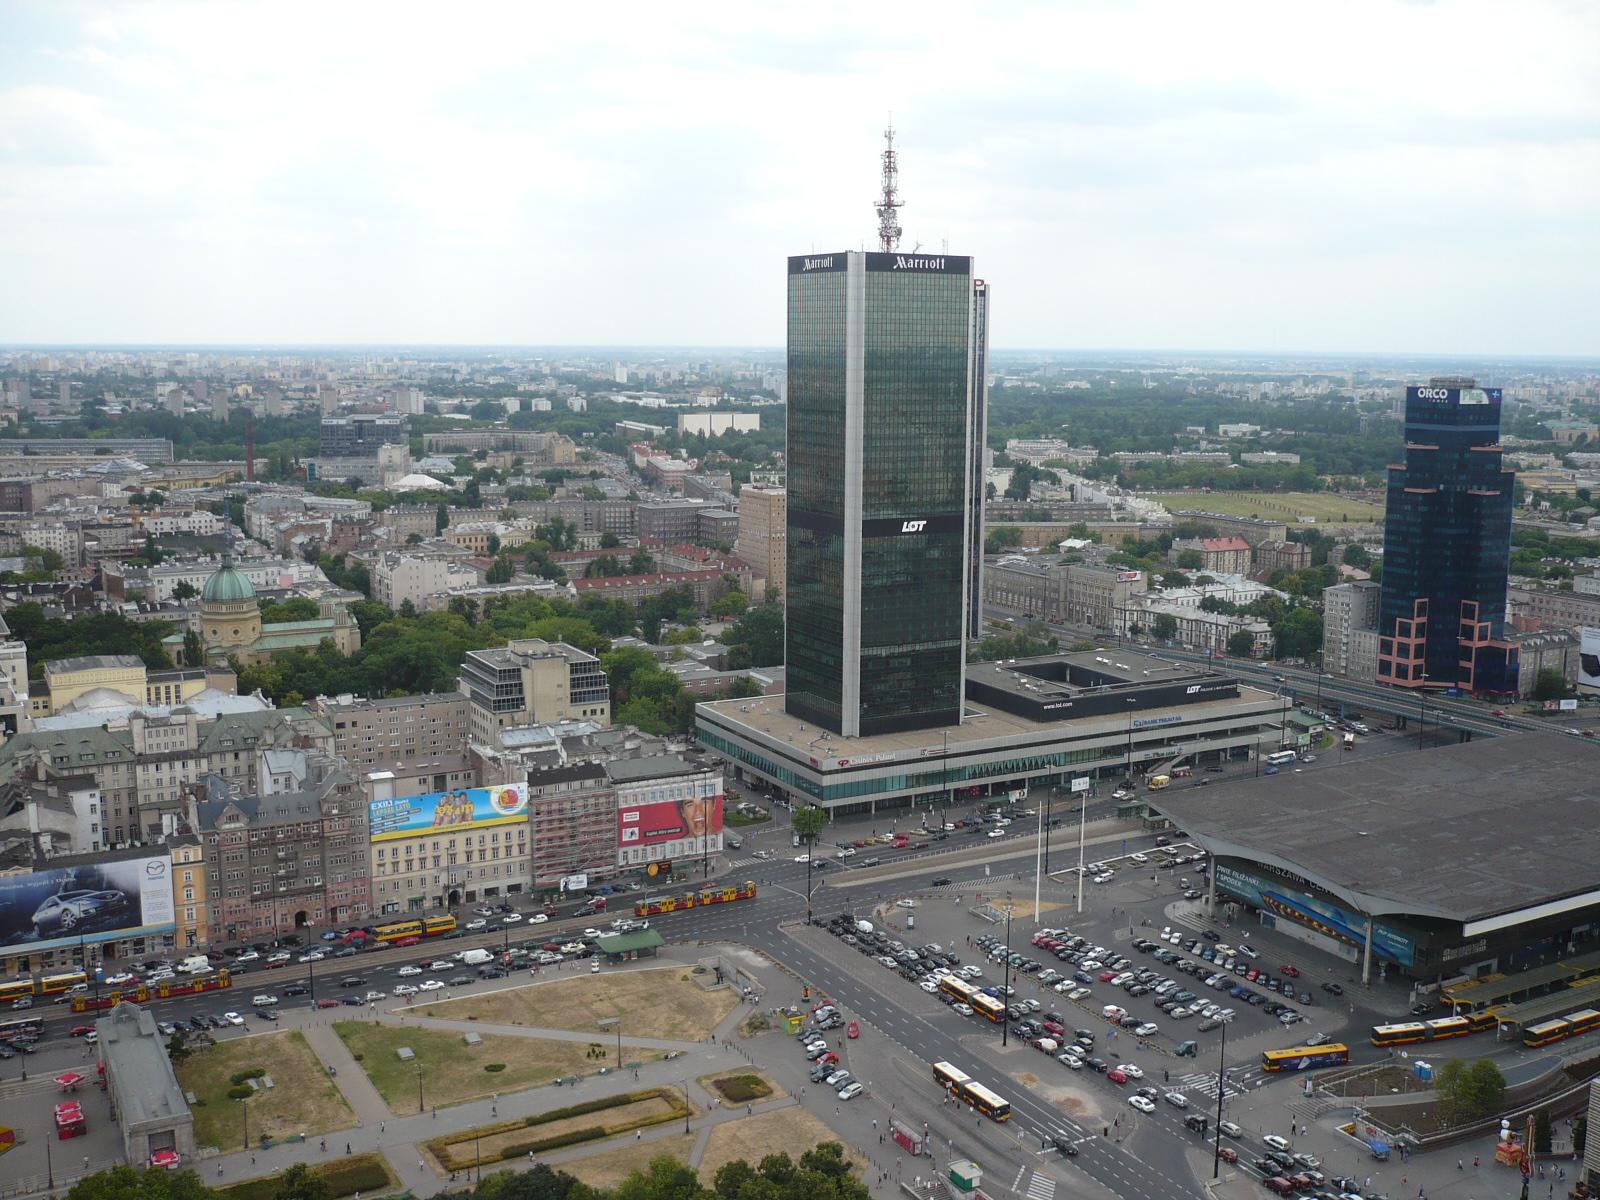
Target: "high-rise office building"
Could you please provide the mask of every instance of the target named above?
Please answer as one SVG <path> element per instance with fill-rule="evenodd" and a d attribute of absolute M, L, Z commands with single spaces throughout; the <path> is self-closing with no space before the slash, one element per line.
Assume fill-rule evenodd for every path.
<path fill-rule="evenodd" d="M 967 257 L 886 252 L 841 252 L 793 257 L 788 264 L 787 711 L 838 734 L 855 736 L 955 724 L 961 720 L 965 647 L 981 549 L 981 436 L 988 294 Z"/>
<path fill-rule="evenodd" d="M 1514 693 L 1517 679 L 1516 647 L 1504 638 L 1514 474 L 1503 466 L 1499 436 L 1502 396 L 1500 388 L 1479 388 L 1471 378 L 1446 377 L 1406 391 L 1404 464 L 1389 469 L 1385 542 L 1379 622 L 1377 681 L 1410 688 L 1459 688 L 1474 693 Z"/>

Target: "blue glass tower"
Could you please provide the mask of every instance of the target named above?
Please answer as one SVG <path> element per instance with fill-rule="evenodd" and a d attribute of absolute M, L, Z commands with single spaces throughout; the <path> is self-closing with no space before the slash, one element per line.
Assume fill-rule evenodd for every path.
<path fill-rule="evenodd" d="M 1406 389 L 1404 464 L 1389 467 L 1378 651 L 1377 681 L 1407 688 L 1456 688 L 1476 694 L 1513 694 L 1517 687 L 1516 647 L 1504 639 L 1514 474 L 1503 466 L 1499 437 L 1502 395 L 1499 388 L 1480 388 L 1468 378 L 1435 378 L 1429 385 Z"/>

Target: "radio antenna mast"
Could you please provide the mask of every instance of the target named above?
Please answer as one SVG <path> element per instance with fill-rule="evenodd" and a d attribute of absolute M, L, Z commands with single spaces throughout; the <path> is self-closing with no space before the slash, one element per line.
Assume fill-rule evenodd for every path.
<path fill-rule="evenodd" d="M 894 148 L 894 131 L 891 123 L 884 131 L 885 147 L 881 155 L 882 164 L 881 177 L 882 194 L 875 204 L 878 220 L 879 249 L 883 252 L 891 252 L 897 249 L 902 231 L 896 212 L 903 204 L 898 194 L 898 171 L 897 154 Z"/>

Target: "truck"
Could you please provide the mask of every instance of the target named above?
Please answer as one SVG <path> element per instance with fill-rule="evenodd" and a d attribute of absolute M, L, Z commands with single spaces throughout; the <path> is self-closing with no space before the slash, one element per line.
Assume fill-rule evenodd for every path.
<path fill-rule="evenodd" d="M 1149 790 L 1153 791 L 1162 790 L 1169 786 L 1171 779 L 1169 775 L 1165 774 L 1158 774 L 1151 777 L 1148 781 L 1147 786 Z"/>
<path fill-rule="evenodd" d="M 459 959 L 464 965 L 473 966 L 478 966 L 493 962 L 495 955 L 488 950 L 481 948 L 473 948 L 461 952 Z"/>
<path fill-rule="evenodd" d="M 1347 730 L 1343 735 L 1342 745 L 1345 750 L 1354 750 L 1356 741 L 1355 733 Z"/>

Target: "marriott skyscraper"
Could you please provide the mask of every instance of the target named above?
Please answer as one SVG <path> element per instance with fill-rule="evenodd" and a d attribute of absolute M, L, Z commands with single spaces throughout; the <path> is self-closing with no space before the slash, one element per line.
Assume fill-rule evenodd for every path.
<path fill-rule="evenodd" d="M 786 710 L 838 735 L 861 736 L 957 724 L 961 721 L 966 638 L 977 630 L 981 603 L 983 473 L 988 292 L 968 257 L 890 252 L 842 252 L 792 257 L 788 262 L 788 438 Z"/>

